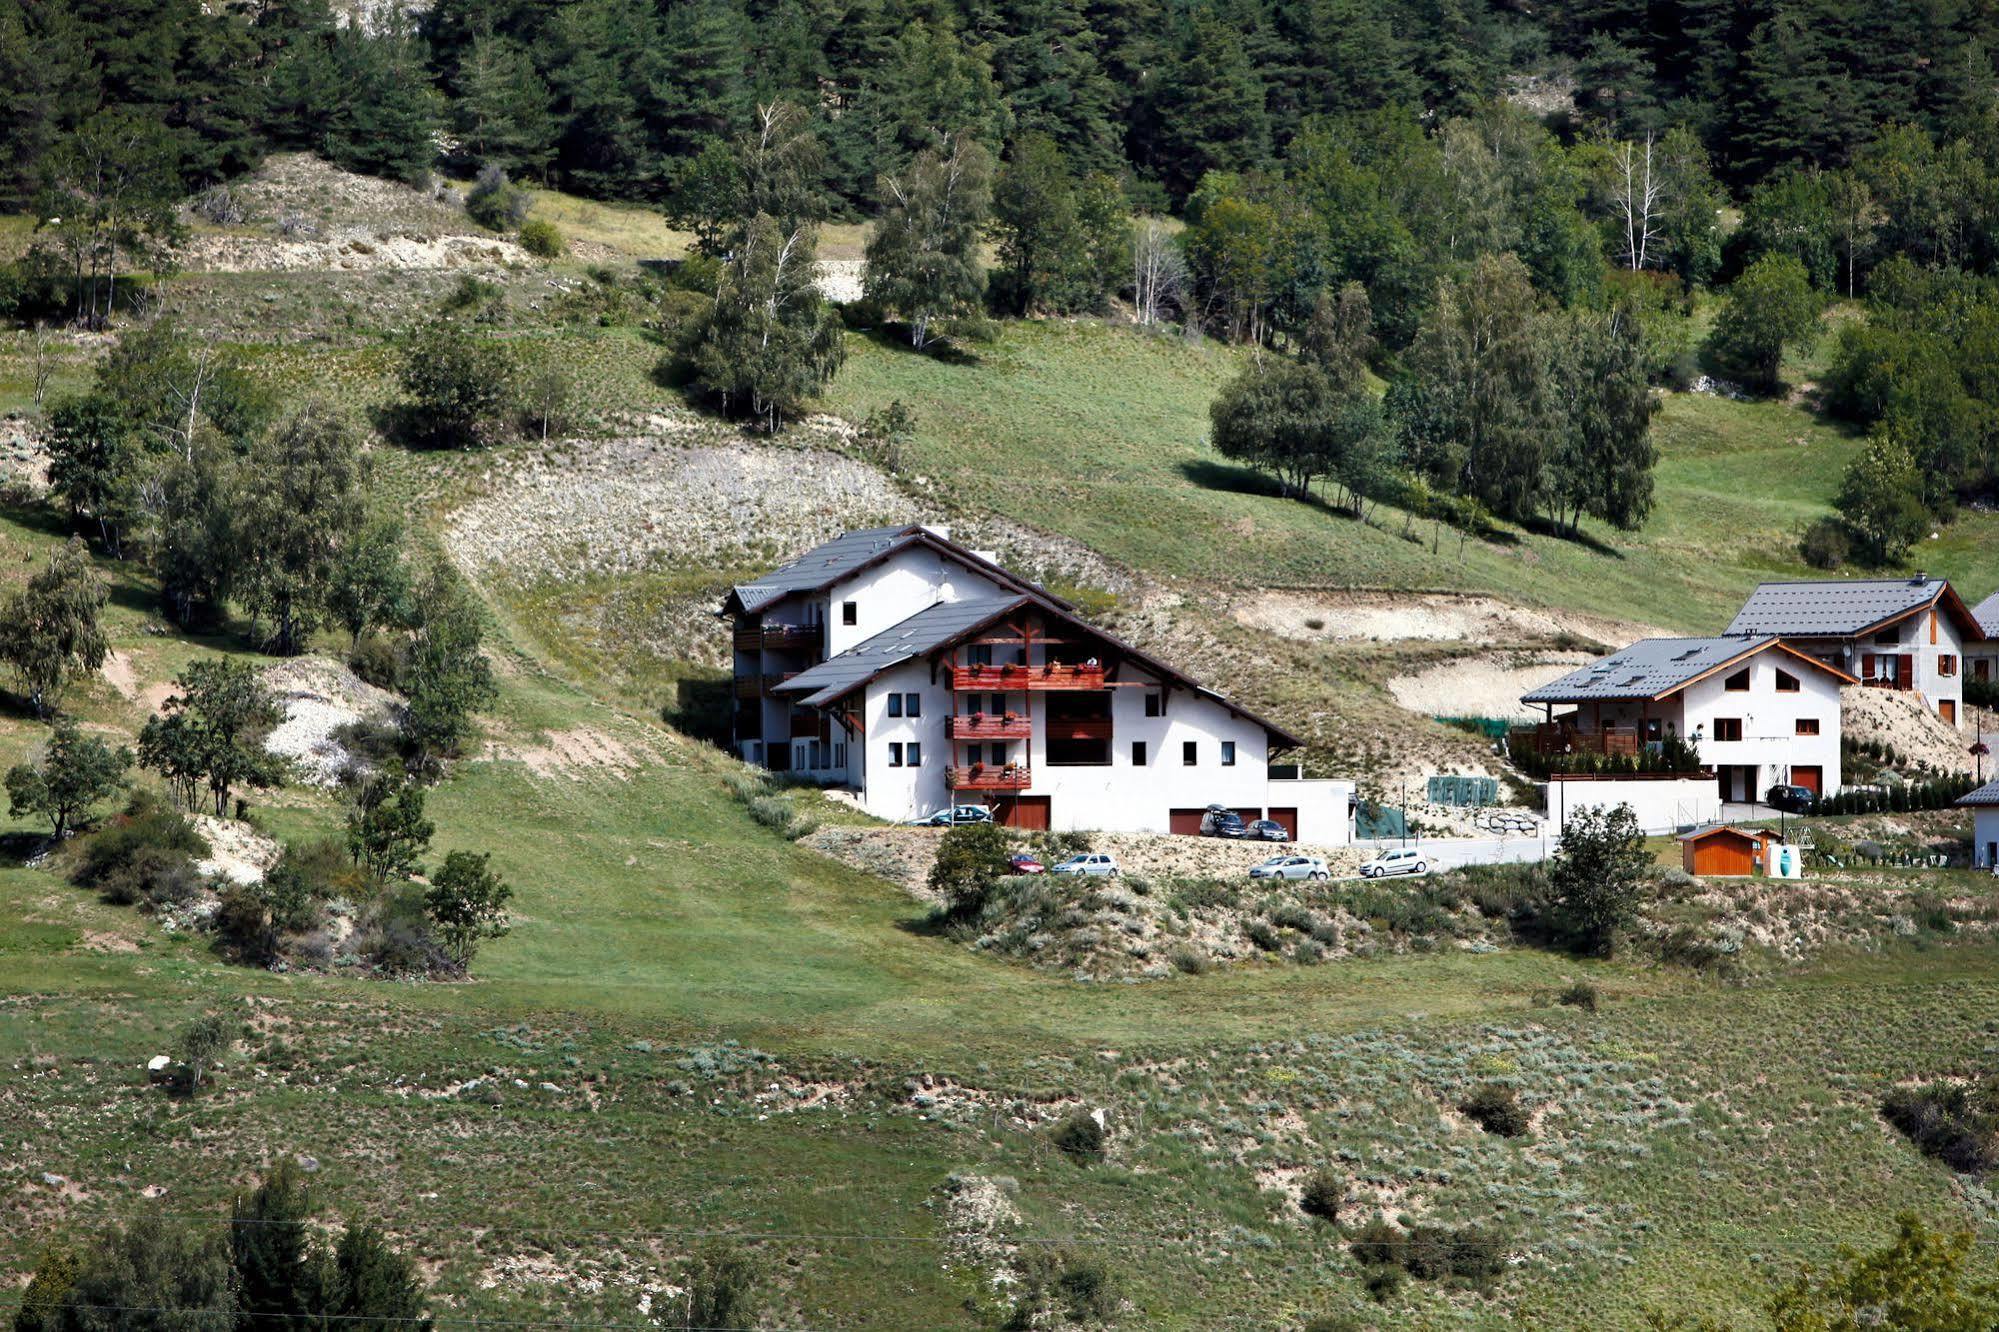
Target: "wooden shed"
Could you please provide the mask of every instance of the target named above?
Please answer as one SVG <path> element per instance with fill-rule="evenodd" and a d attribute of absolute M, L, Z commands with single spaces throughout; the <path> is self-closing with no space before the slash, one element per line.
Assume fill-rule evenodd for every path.
<path fill-rule="evenodd" d="M 1753 876 L 1765 873 L 1774 847 L 1781 845 L 1781 838 L 1775 830 L 1716 824 L 1679 834 L 1684 867 L 1688 873 L 1700 876 Z"/>

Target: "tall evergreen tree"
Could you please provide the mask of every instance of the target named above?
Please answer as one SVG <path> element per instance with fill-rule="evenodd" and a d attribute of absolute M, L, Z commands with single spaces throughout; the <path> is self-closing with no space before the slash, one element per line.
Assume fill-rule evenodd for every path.
<path fill-rule="evenodd" d="M 484 36 L 474 40 L 457 72 L 461 93 L 453 108 L 453 119 L 464 147 L 478 162 L 496 165 L 512 175 L 543 177 L 555 153 L 556 126 L 552 114 L 552 95 L 525 48 L 506 37 Z"/>

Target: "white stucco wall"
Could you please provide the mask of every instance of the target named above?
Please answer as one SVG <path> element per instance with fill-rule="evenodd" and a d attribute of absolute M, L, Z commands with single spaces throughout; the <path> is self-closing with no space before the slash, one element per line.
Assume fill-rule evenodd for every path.
<path fill-rule="evenodd" d="M 1719 821 L 1723 812 L 1717 784 L 1711 779 L 1593 778 L 1582 780 L 1550 781 L 1546 789 L 1546 811 L 1551 828 L 1558 836 L 1570 819 L 1583 810 L 1630 805 L 1640 828 L 1649 835 L 1662 835 L 1680 831 L 1697 824 Z"/>
<path fill-rule="evenodd" d="M 1031 739 L 1006 742 L 1008 760 L 1028 763 L 1032 781 L 1021 795 L 1048 797 L 1052 829 L 1170 832 L 1170 811 L 1219 803 L 1263 813 L 1273 806 L 1299 809 L 1301 840 L 1335 845 L 1348 841 L 1347 803 L 1353 784 L 1339 781 L 1270 781 L 1267 737 L 1262 726 L 1236 715 L 1216 701 L 1183 689 L 1168 691 L 1163 716 L 1145 716 L 1146 687 L 1112 688 L 1112 734 L 1107 765 L 1053 765 L 1046 760 L 1047 694 L 1008 694 L 1005 706 L 1032 714 Z M 865 743 L 849 745 L 850 781 L 862 794 L 862 806 L 878 817 L 902 822 L 951 804 L 944 771 L 963 750 L 946 735 L 945 719 L 952 713 L 952 694 L 942 674 L 933 683 L 929 664 L 914 661 L 883 674 L 865 692 Z M 907 745 L 922 745 L 921 766 L 907 765 Z M 890 744 L 903 745 L 904 765 L 889 766 Z M 889 716 L 891 694 L 904 696 L 903 716 Z M 1235 763 L 1222 764 L 1223 741 L 1235 742 Z M 919 696 L 920 717 L 908 718 L 906 697 Z M 1145 744 L 1144 766 L 1133 763 L 1133 742 Z M 1185 764 L 1182 745 L 1194 742 L 1196 763 Z M 987 793 L 965 793 L 964 801 L 986 803 Z"/>
<path fill-rule="evenodd" d="M 1839 681 L 1783 652 L 1765 651 L 1746 663 L 1751 675 L 1748 692 L 1727 691 L 1725 678 L 1735 671 L 1719 672 L 1681 691 L 1683 735 L 1698 736 L 1701 761 L 1706 767 L 1755 765 L 1759 771 L 1753 795 L 1758 799 L 1773 784 L 1790 781 L 1793 767 L 1814 764 L 1821 769 L 1821 792 L 1829 795 L 1841 786 Z M 1740 718 L 1742 739 L 1734 742 L 1715 740 L 1717 718 Z M 1775 675 L 1780 669 L 1799 679 L 1797 692 L 1778 692 Z M 1799 736 L 1795 727 L 1799 718 L 1816 718 L 1821 725 L 1818 736 Z"/>
<path fill-rule="evenodd" d="M 1935 712 L 1941 714 L 1940 701 L 1952 701 L 1961 726 L 1967 720 L 1963 715 L 1963 681 L 1968 672 L 1962 632 L 1953 617 L 1939 609 L 1928 609 L 1916 613 L 1874 635 L 1852 640 L 1832 639 L 1790 640 L 1801 650 L 1831 660 L 1856 677 L 1863 677 L 1863 657 L 1869 653 L 1913 656 L 1911 686 Z M 1959 659 L 1956 674 L 1945 677 L 1938 669 L 1939 657 L 1949 655 Z M 1930 642 L 1933 621 L 1936 642 Z"/>
<path fill-rule="evenodd" d="M 1991 868 L 1995 862 L 1993 852 L 1999 845 L 1999 807 L 1980 807 L 1974 810 L 1973 864 L 1981 868 Z"/>
<path fill-rule="evenodd" d="M 901 551 L 886 561 L 828 589 L 825 600 L 827 656 L 836 655 L 939 602 L 1003 597 L 1012 594 L 982 575 L 924 546 Z M 851 626 L 843 624 L 843 605 L 846 601 L 855 602 L 857 623 Z"/>

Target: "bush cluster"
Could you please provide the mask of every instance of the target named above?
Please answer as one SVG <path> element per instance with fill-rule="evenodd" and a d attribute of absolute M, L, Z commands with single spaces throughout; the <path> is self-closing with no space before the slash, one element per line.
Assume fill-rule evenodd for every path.
<path fill-rule="evenodd" d="M 1497 1083 L 1485 1083 L 1474 1089 L 1458 1106 L 1459 1110 L 1488 1132 L 1497 1136 L 1510 1138 L 1525 1136 L 1531 1129 L 1530 1115 L 1520 1102 L 1516 1088 Z"/>
<path fill-rule="evenodd" d="M 530 254 L 540 258 L 551 259 L 559 257 L 566 252 L 566 242 L 560 230 L 552 223 L 539 219 L 530 218 L 521 223 L 518 232 L 519 244 Z"/>
<path fill-rule="evenodd" d="M 1328 1222 L 1336 1222 L 1340 1210 L 1346 1201 L 1346 1181 L 1330 1170 L 1320 1169 L 1309 1175 L 1302 1186 L 1299 1207 L 1307 1215 Z"/>
<path fill-rule="evenodd" d="M 1986 1174 L 1999 1164 L 1999 1079 L 1987 1079 L 1975 1084 L 1942 1081 L 1894 1089 L 1883 1099 L 1882 1114 L 1887 1121 L 1911 1140 L 1924 1154 L 1945 1162 L 1951 1169 L 1968 1174 Z"/>
<path fill-rule="evenodd" d="M 1079 1110 L 1060 1120 L 1050 1132 L 1050 1140 L 1056 1148 L 1072 1159 L 1082 1163 L 1100 1162 L 1105 1158 L 1108 1142 L 1108 1131 L 1096 1116 L 1087 1111 Z"/>
<path fill-rule="evenodd" d="M 792 797 L 780 793 L 772 780 L 765 774 L 754 772 L 731 773 L 725 781 L 732 796 L 742 804 L 753 821 L 789 840 L 795 841 L 817 830 L 820 825 L 816 819 L 799 813 Z"/>
<path fill-rule="evenodd" d="M 1855 787 L 1826 796 L 1816 807 L 1816 813 L 1827 815 L 1877 813 L 1901 813 L 1948 808 L 1977 784 L 1975 778 L 1961 775 L 1942 775 L 1913 782 L 1889 782 L 1877 787 Z"/>
<path fill-rule="evenodd" d="M 1453 1228 L 1439 1225 L 1416 1225 L 1405 1231 L 1379 1215 L 1360 1229 L 1348 1243 L 1353 1256 L 1366 1267 L 1395 1271 L 1422 1280 L 1454 1283 L 1482 1289 L 1490 1286 L 1504 1272 L 1506 1261 L 1506 1242 L 1491 1229 L 1474 1225 Z M 1378 1294 L 1393 1289 L 1394 1281 L 1370 1281 L 1370 1288 Z"/>
<path fill-rule="evenodd" d="M 151 910 L 181 905 L 196 898 L 202 887 L 202 878 L 195 866 L 195 858 L 207 854 L 208 845 L 188 819 L 148 790 L 135 792 L 123 810 L 84 842 L 71 876 L 76 885 L 97 890 L 104 900 L 115 905 L 142 905 Z"/>

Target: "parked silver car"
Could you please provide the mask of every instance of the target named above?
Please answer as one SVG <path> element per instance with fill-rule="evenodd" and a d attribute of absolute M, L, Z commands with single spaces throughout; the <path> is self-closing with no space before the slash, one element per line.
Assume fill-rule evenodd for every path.
<path fill-rule="evenodd" d="M 1324 881 L 1330 878 L 1326 862 L 1318 857 L 1292 854 L 1274 856 L 1249 868 L 1248 875 L 1251 879 L 1282 879 Z"/>
<path fill-rule="evenodd" d="M 1057 875 L 1082 875 L 1116 877 L 1120 872 L 1116 857 L 1106 853 L 1080 853 L 1071 856 L 1049 868 L 1048 872 Z"/>
<path fill-rule="evenodd" d="M 1365 878 L 1376 878 L 1402 874 L 1425 875 L 1429 870 L 1428 860 L 1420 850 L 1411 847 L 1383 851 L 1359 867 L 1360 874 Z"/>

